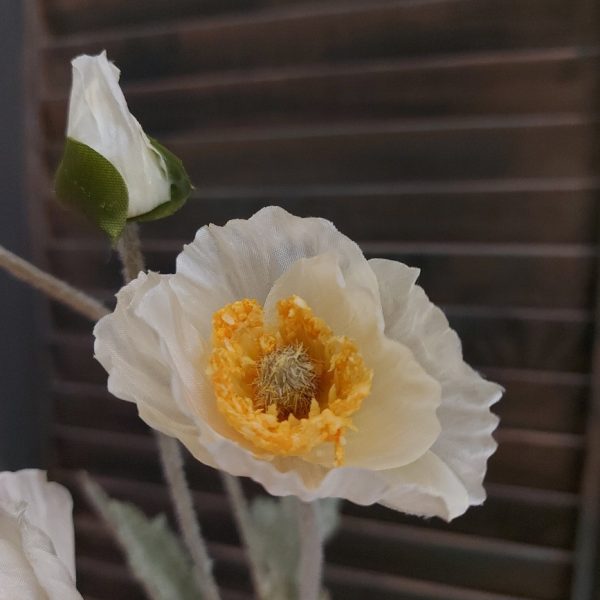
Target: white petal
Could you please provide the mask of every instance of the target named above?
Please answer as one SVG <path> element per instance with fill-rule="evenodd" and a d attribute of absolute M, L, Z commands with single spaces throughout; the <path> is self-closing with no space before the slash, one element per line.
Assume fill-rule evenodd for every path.
<path fill-rule="evenodd" d="M 443 461 L 430 451 L 413 463 L 398 469 L 394 469 L 379 473 L 390 483 L 391 489 L 381 498 L 380 503 L 390 508 L 410 514 L 426 517 L 437 516 L 449 521 L 464 513 L 469 508 L 469 498 L 466 488 L 455 474 Z"/>
<path fill-rule="evenodd" d="M 502 393 L 501 387 L 482 378 L 463 361 L 461 343 L 441 310 L 431 303 L 422 289 L 414 284 L 419 272 L 395 261 L 375 259 L 369 262 L 378 278 L 385 322 L 386 335 L 408 346 L 425 370 L 442 385 L 442 402 L 438 414 L 442 427 L 442 433 L 431 450 L 445 462 L 460 479 L 468 491 L 470 504 L 481 504 L 486 497 L 482 484 L 486 469 L 487 460 L 497 446 L 491 435 L 498 423 L 497 417 L 490 412 L 490 406 L 499 399 Z"/>
<path fill-rule="evenodd" d="M 18 520 L 18 514 L 13 514 L 17 511 L 8 511 L 0 501 L 0 600 L 14 600 L 20 598 L 25 598 L 33 600 L 44 600 L 44 593 L 37 580 L 34 572 L 22 549 Z"/>
<path fill-rule="evenodd" d="M 169 435 L 185 439 L 192 445 L 197 435 L 196 427 L 188 415 L 185 404 L 178 404 L 172 389 L 172 371 L 163 355 L 161 340 L 154 329 L 134 313 L 138 304 L 154 287 L 161 285 L 163 277 L 153 273 L 143 274 L 122 289 L 117 296 L 117 305 L 114 312 L 101 319 L 94 328 L 95 342 L 95 356 L 109 374 L 108 390 L 118 398 L 136 403 L 141 418 L 152 427 Z"/>
<path fill-rule="evenodd" d="M 28 559 L 38 581 L 45 592 L 44 599 L 53 600 L 82 600 L 81 595 L 76 591 L 74 579 L 60 559 L 55 553 L 50 539 L 45 532 L 30 523 L 25 518 L 20 521 L 20 530 L 23 550 Z"/>
<path fill-rule="evenodd" d="M 44 472 L 35 470 L 0 473 L 0 600 L 23 598 L 34 600 L 82 600 L 75 587 L 75 563 L 71 497 L 67 490 L 56 483 L 48 482 Z"/>
<path fill-rule="evenodd" d="M 439 435 L 440 427 L 435 413 L 440 401 L 440 385 L 424 371 L 406 346 L 385 337 L 380 327 L 381 313 L 379 298 L 359 277 L 346 280 L 338 263 L 338 257 L 331 252 L 314 258 L 298 261 L 276 282 L 265 304 L 267 315 L 273 315 L 277 300 L 296 294 L 303 298 L 317 316 L 324 319 L 337 335 L 346 335 L 356 342 L 366 363 L 374 372 L 372 391 L 352 418 L 357 431 L 347 431 L 344 464 L 377 469 L 389 469 L 413 462 L 427 451 Z M 352 273 L 352 264 L 346 271 Z"/>
<path fill-rule="evenodd" d="M 299 458 L 279 458 L 272 461 L 257 459 L 239 446 L 227 440 L 223 440 L 210 448 L 217 467 L 235 476 L 246 476 L 261 484 L 270 494 L 277 496 L 295 495 L 307 503 L 320 498 L 337 497 L 344 498 L 361 505 L 381 503 L 393 509 L 416 515 L 430 517 L 436 516 L 449 521 L 465 512 L 469 505 L 467 491 L 456 475 L 436 456 L 430 451 L 411 464 L 395 469 L 380 471 L 348 466 L 331 469 L 307 462 Z"/>
<path fill-rule="evenodd" d="M 137 216 L 148 212 L 170 199 L 170 183 L 163 158 L 153 147 L 138 122 L 129 111 L 124 96 L 118 83 L 120 72 L 106 57 L 106 52 L 96 56 L 80 55 L 72 61 L 73 77 L 69 108 L 67 136 L 89 146 L 113 164 L 125 181 L 129 193 L 128 217 Z"/>
<path fill-rule="evenodd" d="M 162 276 L 155 286 L 134 300 L 131 305 L 137 319 L 153 330 L 161 348 L 161 359 L 168 369 L 170 376 L 170 404 L 178 406 L 182 414 L 181 420 L 186 419 L 199 433 L 212 437 L 214 433 L 236 440 L 240 444 L 249 446 L 249 442 L 228 424 L 217 407 L 212 384 L 206 373 L 210 351 L 210 338 L 204 339 L 198 330 L 205 331 L 205 321 L 210 324 L 212 316 L 194 297 L 193 290 L 189 289 L 189 280 L 180 277 L 178 286 L 176 276 Z"/>
<path fill-rule="evenodd" d="M 75 577 L 74 533 L 72 519 L 72 498 L 66 488 L 54 482 L 48 482 L 45 471 L 31 469 L 14 472 L 0 472 L 0 502 L 26 503 L 26 518 L 33 525 L 47 534 L 51 540 L 57 555 L 68 569 L 72 577 Z"/>
<path fill-rule="evenodd" d="M 274 282 L 298 260 L 329 252 L 337 254 L 340 258 L 340 268 L 347 279 L 355 279 L 374 290 L 378 289 L 376 280 L 357 245 L 337 230 L 332 223 L 323 219 L 295 217 L 279 207 L 268 207 L 261 210 L 248 220 L 232 220 L 222 227 L 211 225 L 198 230 L 194 241 L 185 247 L 177 260 L 177 274 L 185 276 L 196 284 L 200 296 L 212 314 L 227 303 L 244 298 L 253 298 L 263 304 Z"/>

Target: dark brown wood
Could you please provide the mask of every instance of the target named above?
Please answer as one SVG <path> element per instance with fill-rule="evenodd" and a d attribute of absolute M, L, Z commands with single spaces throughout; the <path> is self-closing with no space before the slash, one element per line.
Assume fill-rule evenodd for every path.
<path fill-rule="evenodd" d="M 419 282 L 437 304 L 503 307 L 520 307 L 552 309 L 577 309 L 585 311 L 591 304 L 593 281 L 593 258 L 586 247 L 510 246 L 497 246 L 476 244 L 466 245 L 381 243 L 364 241 L 361 245 L 367 256 L 397 260 L 421 269 Z M 53 268 L 64 278 L 83 287 L 110 290 L 119 285 L 120 271 L 116 256 L 101 242 L 74 240 L 60 240 L 51 245 L 50 256 Z M 189 240 L 153 243 L 149 241 L 144 244 L 149 268 L 164 273 L 174 272 L 176 255 Z M 567 322 L 585 322 L 589 315 L 566 311 L 557 313 L 555 319 Z M 94 266 L 87 273 L 83 265 Z M 556 272 L 564 273 L 561 279 L 556 278 Z"/>
<path fill-rule="evenodd" d="M 576 557 L 570 593 L 573 599 L 597 600 L 600 596 L 600 544 L 598 540 L 600 527 L 600 264 L 598 251 L 600 243 L 600 219 L 597 214 L 595 221 L 596 229 L 595 245 L 597 266 L 596 271 L 594 338 L 591 354 L 590 383 L 591 389 L 586 434 L 586 451 L 583 465 L 581 487 L 581 508 L 577 525 L 575 545 Z M 596 2 L 586 0 L 579 6 L 578 17 L 582 28 L 596 45 L 600 45 L 600 13 Z M 595 111 L 600 105 L 600 78 L 596 76 L 592 93 Z M 594 162 L 598 161 L 600 154 L 600 128 L 595 128 Z"/>
<path fill-rule="evenodd" d="M 243 71 L 183 77 L 131 84 L 124 89 L 130 108 L 146 129 L 157 137 L 164 132 L 194 129 L 211 131 L 234 125 L 249 127 L 296 123 L 334 122 L 368 118 L 396 118 L 398 114 L 418 117 L 429 116 L 589 111 L 594 73 L 598 68 L 598 58 L 590 53 L 589 60 L 569 47 L 544 50 L 508 51 L 441 57 L 375 61 L 346 65 L 309 65 L 305 67 L 266 69 L 249 73 Z M 47 134 L 52 139 L 62 139 L 66 126 L 67 94 L 46 101 L 43 106 Z"/>
<path fill-rule="evenodd" d="M 164 143 L 184 161 L 197 188 L 227 185 L 247 186 L 252 185 L 362 184 L 422 180 L 493 179 L 503 177 L 580 177 L 586 175 L 591 157 L 593 120 L 573 114 L 543 116 L 393 121 L 368 121 L 326 126 L 248 130 L 235 129 L 211 135 L 191 134 L 163 139 Z M 62 145 L 49 148 L 49 168 L 54 169 L 58 163 Z"/>
<path fill-rule="evenodd" d="M 46 67 L 49 82 L 63 86 L 69 79 L 68 63 L 72 56 L 82 52 L 92 53 L 106 49 L 123 71 L 125 81 L 202 71 L 251 68 L 289 64 L 308 64 L 327 61 L 342 62 L 391 56 L 424 55 L 438 53 L 510 48 L 531 48 L 572 44 L 577 39 L 572 6 L 565 0 L 508 0 L 500 4 L 493 0 L 446 0 L 434 3 L 397 1 L 369 2 L 312 2 L 260 12 L 209 19 L 204 18 L 179 20 L 163 19 L 160 26 L 153 24 L 145 28 L 118 28 L 118 18 L 113 14 L 117 28 L 106 32 L 63 39 L 49 45 Z"/>
<path fill-rule="evenodd" d="M 305 186 L 277 186 L 257 188 L 217 188 L 194 193 L 185 208 L 170 218 L 166 227 L 163 221 L 145 224 L 142 234 L 145 241 L 175 239 L 183 243 L 191 242 L 197 229 L 206 223 L 222 225 L 234 214 L 241 218 L 248 218 L 263 206 L 277 204 L 300 216 L 319 216 L 333 220 L 338 228 L 353 239 L 382 240 L 399 240 L 407 242 L 471 242 L 564 244 L 591 243 L 593 239 L 596 183 L 592 180 L 550 178 L 543 180 L 496 180 L 480 182 L 446 182 L 417 184 Z M 75 213 L 65 211 L 54 199 L 49 198 L 48 213 L 55 238 L 101 238 L 100 234 Z"/>

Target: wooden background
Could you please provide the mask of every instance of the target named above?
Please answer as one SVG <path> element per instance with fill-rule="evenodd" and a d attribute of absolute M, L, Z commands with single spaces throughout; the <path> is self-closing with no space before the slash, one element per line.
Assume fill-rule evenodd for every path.
<path fill-rule="evenodd" d="M 359 241 L 367 255 L 398 259 L 422 268 L 422 284 L 462 336 L 466 360 L 508 389 L 497 410 L 503 420 L 497 435 L 500 446 L 489 467 L 489 501 L 450 524 L 408 518 L 383 508 L 345 505 L 342 530 L 328 547 L 326 579 L 335 599 L 478 600 L 588 600 L 600 598 L 593 585 L 598 518 L 599 443 L 597 330 L 599 218 L 596 107 L 600 47 L 590 0 L 152 0 L 32 0 L 28 2 L 29 164 L 33 202 L 32 223 L 38 260 L 60 276 L 109 302 L 120 281 L 118 265 L 105 240 L 56 205 L 52 197 L 51 177 L 62 148 L 72 56 L 106 49 L 123 73 L 124 88 L 132 111 L 147 129 L 183 159 L 196 186 L 193 198 L 177 216 L 142 228 L 149 268 L 172 273 L 176 254 L 202 224 L 249 216 L 261 206 L 276 203 L 299 215 L 317 215 L 332 219 L 341 230 Z M 77 494 L 73 473 L 85 467 L 115 496 L 141 504 L 150 514 L 169 509 L 153 440 L 131 405 L 108 397 L 103 369 L 93 360 L 90 325 L 58 306 L 50 306 L 47 335 L 53 415 L 48 453 L 54 476 L 75 492 L 79 587 L 87 600 L 142 599 L 111 539 Z M 215 557 L 217 575 L 228 600 L 250 599 L 248 574 L 216 473 L 191 462 L 188 466 L 202 522 Z"/>

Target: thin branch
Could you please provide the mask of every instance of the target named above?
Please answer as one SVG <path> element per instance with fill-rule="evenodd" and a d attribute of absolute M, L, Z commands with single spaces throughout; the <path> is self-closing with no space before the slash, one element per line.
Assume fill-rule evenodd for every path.
<path fill-rule="evenodd" d="M 163 472 L 169 486 L 169 490 L 183 539 L 191 555 L 199 575 L 198 583 L 201 587 L 204 600 L 219 600 L 220 596 L 212 571 L 212 564 L 208 552 L 194 508 L 192 495 L 186 479 L 180 445 L 176 440 L 156 431 L 156 437 L 158 445 Z M 128 223 L 117 245 L 117 249 L 122 265 L 123 280 L 127 283 L 137 276 L 145 268 L 137 225 Z"/>
<path fill-rule="evenodd" d="M 202 592 L 202 600 L 219 600 L 220 596 L 212 571 L 212 562 L 195 513 L 192 496 L 186 480 L 180 444 L 175 439 L 155 431 L 163 471 L 169 485 L 171 499 L 174 505 L 179 528 L 189 552 L 196 567 L 198 584 Z"/>
<path fill-rule="evenodd" d="M 140 272 L 145 270 L 145 263 L 141 249 L 141 244 L 138 225 L 134 223 L 130 223 L 125 228 L 117 243 L 116 247 L 122 266 L 122 272 L 123 280 L 127 283 L 136 278 Z"/>
<path fill-rule="evenodd" d="M 40 269 L 0 245 L 0 266 L 19 280 L 42 292 L 47 296 L 71 308 L 77 312 L 93 321 L 97 321 L 110 312 L 103 304 L 78 289 Z"/>
<path fill-rule="evenodd" d="M 318 600 L 320 594 L 323 564 L 323 540 L 317 510 L 316 502 L 308 503 L 298 501 L 299 507 L 298 514 L 299 518 L 300 550 L 300 562 L 298 572 L 298 583 L 299 597 L 303 600 Z"/>
<path fill-rule="evenodd" d="M 239 479 L 225 472 L 221 472 L 221 478 L 229 498 L 240 536 L 246 549 L 249 562 L 251 578 L 256 596 L 261 600 L 265 600 L 267 596 L 266 583 L 268 578 L 263 567 L 258 560 L 259 551 L 256 547 L 257 534 L 253 525 L 245 496 Z"/>

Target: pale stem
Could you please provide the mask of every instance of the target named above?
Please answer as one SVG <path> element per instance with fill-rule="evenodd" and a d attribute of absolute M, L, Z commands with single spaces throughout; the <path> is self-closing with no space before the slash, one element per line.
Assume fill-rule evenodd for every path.
<path fill-rule="evenodd" d="M 219 600 L 220 596 L 212 571 L 212 563 L 194 509 L 192 496 L 186 480 L 180 444 L 174 439 L 159 432 L 155 432 L 160 454 L 163 471 L 167 480 L 172 501 L 174 505 L 179 528 L 189 552 L 196 567 L 196 578 L 204 599 L 211 600 Z"/>
<path fill-rule="evenodd" d="M 323 542 L 316 502 L 306 503 L 298 500 L 298 522 L 300 542 L 300 560 L 298 572 L 298 581 L 299 599 L 304 600 L 318 600 L 320 595 L 323 564 Z"/>
<path fill-rule="evenodd" d="M 11 252 L 0 245 L 0 266 L 17 279 L 44 293 L 48 297 L 65 305 L 93 321 L 97 321 L 110 312 L 102 303 L 57 278 L 42 270 Z"/>
<path fill-rule="evenodd" d="M 232 507 L 233 513 L 241 539 L 246 549 L 249 562 L 251 576 L 255 593 L 260 600 L 265 600 L 267 597 L 267 586 L 268 578 L 263 567 L 258 559 L 259 550 L 256 546 L 257 533 L 252 522 L 247 502 L 239 479 L 225 472 L 221 472 L 221 477 Z"/>
<path fill-rule="evenodd" d="M 220 596 L 212 571 L 212 565 L 194 508 L 192 495 L 186 479 L 181 448 L 176 440 L 159 432 L 155 432 L 164 474 L 169 486 L 169 490 L 182 536 L 199 574 L 198 580 L 203 596 L 207 600 L 218 600 Z M 136 277 L 145 268 L 137 224 L 127 224 L 117 244 L 117 249 L 122 265 L 123 280 L 127 283 Z"/>

